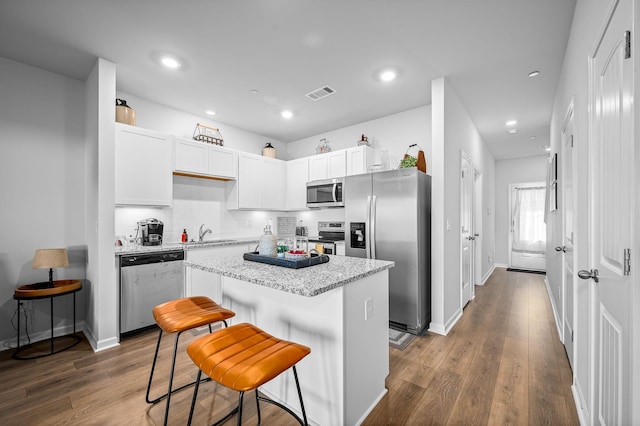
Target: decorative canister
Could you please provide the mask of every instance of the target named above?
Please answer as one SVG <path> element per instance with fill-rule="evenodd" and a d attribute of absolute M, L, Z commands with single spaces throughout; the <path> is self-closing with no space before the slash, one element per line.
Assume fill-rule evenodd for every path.
<path fill-rule="evenodd" d="M 127 105 L 126 100 L 120 99 L 116 99 L 116 122 L 122 123 L 130 125 L 135 126 L 135 110 L 131 108 L 131 107 Z"/>
<path fill-rule="evenodd" d="M 266 144 L 262 151 L 262 156 L 273 158 L 276 158 L 276 148 L 271 145 L 271 143 L 266 143 Z"/>
<path fill-rule="evenodd" d="M 267 225 L 264 229 L 264 235 L 260 236 L 258 247 L 258 254 L 262 256 L 277 257 L 277 238 L 271 231 L 271 226 Z"/>

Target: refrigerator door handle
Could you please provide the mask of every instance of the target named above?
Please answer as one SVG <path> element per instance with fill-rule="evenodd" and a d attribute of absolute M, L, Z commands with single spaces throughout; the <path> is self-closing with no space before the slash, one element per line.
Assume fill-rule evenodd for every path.
<path fill-rule="evenodd" d="M 371 217 L 372 197 L 367 195 L 367 209 L 365 227 L 365 242 L 366 258 L 368 259 L 372 258 L 371 247 L 372 242 L 371 237 Z"/>
<path fill-rule="evenodd" d="M 373 195 L 371 202 L 372 206 L 370 210 L 371 225 L 370 230 L 370 244 L 371 258 L 376 260 L 376 243 L 375 239 L 376 235 L 376 204 L 377 196 Z"/>

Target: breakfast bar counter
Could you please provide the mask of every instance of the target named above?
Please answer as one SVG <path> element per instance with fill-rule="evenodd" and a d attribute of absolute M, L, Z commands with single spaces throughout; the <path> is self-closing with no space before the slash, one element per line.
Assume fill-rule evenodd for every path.
<path fill-rule="evenodd" d="M 359 425 L 386 393 L 385 380 L 389 372 L 388 328 L 389 315 L 388 306 L 388 269 L 394 266 L 393 262 L 330 255 L 329 262 L 300 269 L 293 269 L 244 260 L 240 255 L 185 263 L 187 289 L 214 289 L 210 294 L 224 306 L 237 314 L 230 323 L 251 322 L 274 336 L 311 347 L 311 354 L 298 364 L 298 372 L 308 418 L 311 424 L 326 425 Z M 296 412 L 300 413 L 294 379 L 291 374 L 283 374 L 259 389 L 272 398 L 283 403 Z"/>

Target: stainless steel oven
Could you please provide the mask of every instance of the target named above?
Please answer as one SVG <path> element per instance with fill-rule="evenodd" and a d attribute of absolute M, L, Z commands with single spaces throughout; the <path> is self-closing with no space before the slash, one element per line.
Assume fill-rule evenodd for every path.
<path fill-rule="evenodd" d="M 312 209 L 327 208 L 335 208 L 344 207 L 343 188 L 343 178 L 333 178 L 335 179 L 320 180 L 307 182 L 307 207 Z"/>
<path fill-rule="evenodd" d="M 338 250 L 338 246 L 342 244 L 344 250 L 345 229 L 344 222 L 318 222 L 318 229 L 319 233 L 318 237 L 310 237 L 309 241 L 311 248 L 317 248 L 319 252 L 326 254 L 335 255 L 339 254 L 344 255 L 343 250 Z"/>

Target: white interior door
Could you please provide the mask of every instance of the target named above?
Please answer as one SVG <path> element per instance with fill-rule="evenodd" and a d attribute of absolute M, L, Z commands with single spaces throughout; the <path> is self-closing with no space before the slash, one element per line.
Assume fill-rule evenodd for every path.
<path fill-rule="evenodd" d="M 632 424 L 630 396 L 631 392 L 630 379 L 631 302 L 630 273 L 627 260 L 632 241 L 632 210 L 634 197 L 633 164 L 633 62 L 630 56 L 630 30 L 632 26 L 632 0 L 620 0 L 612 3 L 611 14 L 590 58 L 590 136 L 589 155 L 590 163 L 589 200 L 589 251 L 590 265 L 579 273 L 580 278 L 586 279 L 594 296 L 594 303 L 591 307 L 591 320 L 594 325 L 592 350 L 593 394 L 591 400 L 593 414 L 592 423 L 609 424 Z"/>
<path fill-rule="evenodd" d="M 509 186 L 510 194 L 509 266 L 510 268 L 528 270 L 546 270 L 546 226 L 544 222 L 545 204 L 545 182 L 540 182 L 512 184 Z"/>
<path fill-rule="evenodd" d="M 461 157 L 461 198 L 460 202 L 461 220 L 461 232 L 460 236 L 461 242 L 461 306 L 463 307 L 471 300 L 472 294 L 473 260 L 473 239 L 474 239 L 472 215 L 473 209 L 473 169 L 470 162 L 463 153 Z"/>
<path fill-rule="evenodd" d="M 574 277 L 574 232 L 573 228 L 574 200 L 573 169 L 574 153 L 574 138 L 573 103 L 567 115 L 562 134 L 562 174 L 560 183 L 562 187 L 562 245 L 555 249 L 562 254 L 563 270 L 563 315 L 562 325 L 563 329 L 562 333 L 563 341 L 571 367 L 574 368 L 574 308 L 575 304 Z"/>

